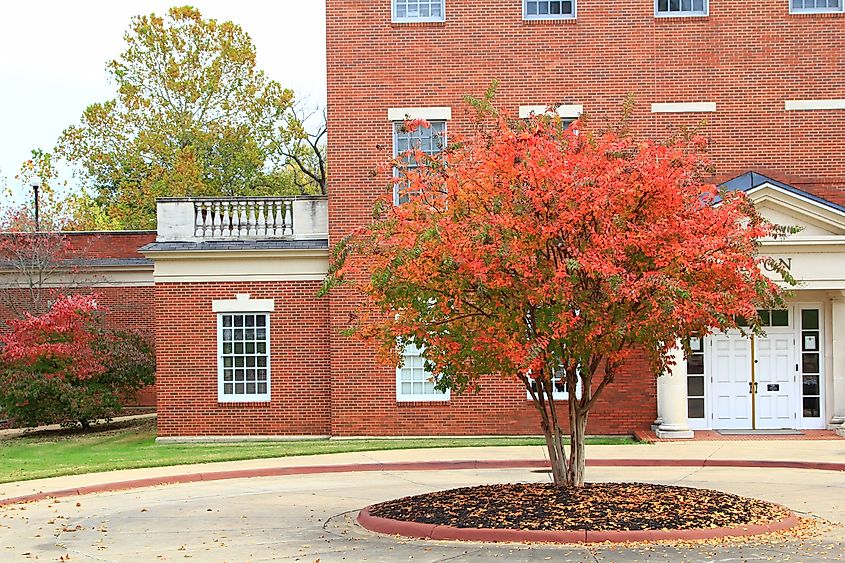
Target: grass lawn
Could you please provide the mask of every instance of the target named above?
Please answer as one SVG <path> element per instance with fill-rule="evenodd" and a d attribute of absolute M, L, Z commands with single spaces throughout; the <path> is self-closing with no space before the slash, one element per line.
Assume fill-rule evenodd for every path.
<path fill-rule="evenodd" d="M 287 442 L 268 442 L 233 444 L 155 444 L 155 420 L 147 420 L 97 427 L 86 433 L 72 430 L 29 435 L 0 441 L 0 483 L 15 481 L 110 470 L 301 455 L 376 450 L 446 447 L 544 445 L 541 438 L 469 438 L 322 440 Z M 631 437 L 588 437 L 587 444 L 636 444 Z"/>

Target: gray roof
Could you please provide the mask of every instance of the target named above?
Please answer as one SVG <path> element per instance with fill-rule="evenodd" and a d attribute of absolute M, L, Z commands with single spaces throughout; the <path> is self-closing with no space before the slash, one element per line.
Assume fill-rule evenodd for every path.
<path fill-rule="evenodd" d="M 140 248 L 138 252 L 195 251 L 247 250 L 328 250 L 328 239 L 310 239 L 304 240 L 278 239 L 256 240 L 228 240 L 193 242 L 174 241 L 170 242 L 154 242 Z"/>
<path fill-rule="evenodd" d="M 797 195 L 810 200 L 823 206 L 845 213 L 845 207 L 842 206 L 797 188 L 770 178 L 764 175 L 753 171 L 750 171 L 723 183 L 719 186 L 729 191 L 741 191 L 746 192 L 765 184 L 770 184 L 790 193 Z"/>

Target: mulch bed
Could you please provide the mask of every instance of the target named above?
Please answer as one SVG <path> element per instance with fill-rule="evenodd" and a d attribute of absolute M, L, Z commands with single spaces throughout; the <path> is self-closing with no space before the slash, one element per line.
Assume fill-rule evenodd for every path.
<path fill-rule="evenodd" d="M 580 530 L 610 531 L 649 530 L 681 530 L 765 524 L 785 519 L 790 513 L 786 508 L 767 502 L 712 490 L 638 483 L 590 483 L 579 489 L 557 487 L 549 483 L 518 483 L 458 488 L 388 501 L 370 507 L 370 515 L 396 520 L 464 528 L 479 528 L 557 531 Z"/>

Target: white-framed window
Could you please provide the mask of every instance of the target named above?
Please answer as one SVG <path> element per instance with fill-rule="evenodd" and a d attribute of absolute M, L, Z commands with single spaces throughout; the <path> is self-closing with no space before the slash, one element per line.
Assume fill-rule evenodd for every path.
<path fill-rule="evenodd" d="M 269 312 L 219 312 L 218 317 L 218 402 L 245 402 L 270 401 Z"/>
<path fill-rule="evenodd" d="M 445 21 L 445 0 L 392 0 L 392 18 L 394 22 L 440 22 Z"/>
<path fill-rule="evenodd" d="M 690 16 L 694 17 L 709 16 L 709 0 L 655 0 L 655 16 L 660 17 L 685 17 Z"/>
<path fill-rule="evenodd" d="M 576 17 L 576 0 L 523 0 L 523 19 L 528 20 L 567 19 L 572 19 Z"/>
<path fill-rule="evenodd" d="M 402 356 L 402 365 L 396 369 L 397 385 L 397 402 L 438 401 L 448 401 L 450 397 L 450 391 L 442 392 L 434 389 L 435 383 L 432 373 L 425 369 L 425 361 L 422 355 L 422 350 L 412 343 L 405 346 Z"/>
<path fill-rule="evenodd" d="M 404 121 L 394 121 L 393 126 L 393 153 L 395 157 L 415 148 L 427 154 L 432 155 L 439 153 L 446 144 L 446 120 L 429 121 L 429 127 L 418 127 L 413 131 L 406 131 Z M 399 205 L 408 201 L 407 196 L 399 194 L 403 185 L 397 182 L 394 186 L 394 204 Z M 403 160 L 408 169 L 415 169 L 418 165 L 413 156 L 409 156 Z"/>
<path fill-rule="evenodd" d="M 790 13 L 834 13 L 843 12 L 845 8 L 843 0 L 789 0 Z"/>
<path fill-rule="evenodd" d="M 552 398 L 556 401 L 564 401 L 569 399 L 569 394 L 565 387 L 565 370 L 561 365 L 555 372 L 552 377 L 553 393 Z M 581 398 L 582 394 L 582 383 L 580 377 L 577 377 L 576 398 Z M 529 377 L 529 381 L 536 393 L 536 383 L 534 379 Z M 526 394 L 528 399 L 532 399 L 531 394 L 527 389 Z"/>

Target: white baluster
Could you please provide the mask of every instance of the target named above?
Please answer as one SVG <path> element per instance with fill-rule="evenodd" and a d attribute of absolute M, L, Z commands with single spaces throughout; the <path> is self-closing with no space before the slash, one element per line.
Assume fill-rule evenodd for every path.
<path fill-rule="evenodd" d="M 231 236 L 231 220 L 232 222 L 230 211 L 231 206 L 231 202 L 227 201 L 222 201 L 221 204 L 222 215 L 221 224 L 221 237 L 226 237 Z"/>
<path fill-rule="evenodd" d="M 249 226 L 249 222 L 247 214 L 247 203 L 244 201 L 238 201 L 239 215 L 239 220 L 237 236 L 239 237 L 244 236 L 248 234 Z"/>
<path fill-rule="evenodd" d="M 294 235 L 293 214 L 293 206 L 292 201 L 287 200 L 283 202 L 285 210 L 285 227 L 284 234 L 289 235 Z"/>
<path fill-rule="evenodd" d="M 265 203 L 263 200 L 257 202 L 256 232 L 256 236 L 266 236 L 267 230 L 265 211 Z"/>
<path fill-rule="evenodd" d="M 202 202 L 194 202 L 194 211 L 195 215 L 194 219 L 195 229 L 195 237 L 203 237 L 202 214 Z"/>

